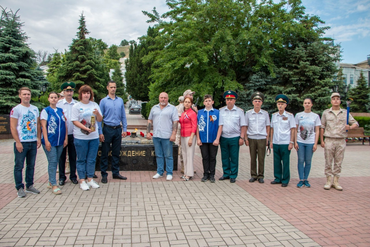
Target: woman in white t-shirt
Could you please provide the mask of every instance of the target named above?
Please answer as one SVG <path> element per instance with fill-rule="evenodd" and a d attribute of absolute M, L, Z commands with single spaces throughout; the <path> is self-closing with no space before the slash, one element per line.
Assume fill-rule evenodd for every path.
<path fill-rule="evenodd" d="M 47 187 L 51 189 L 54 194 L 59 195 L 62 193 L 60 189 L 57 185 L 56 177 L 56 173 L 58 162 L 64 147 L 68 145 L 68 136 L 67 125 L 65 117 L 62 108 L 55 107 L 58 101 L 58 96 L 56 92 L 50 92 L 48 98 L 49 103 L 50 101 L 50 106 L 45 108 L 42 110 L 40 120 L 42 128 L 42 138 L 41 140 L 43 148 L 47 157 L 48 163 L 48 168 L 49 182 Z"/>
<path fill-rule="evenodd" d="M 300 188 L 303 186 L 310 188 L 310 185 L 307 179 L 311 168 L 311 163 L 313 154 L 316 150 L 319 136 L 319 128 L 321 124 L 319 115 L 311 111 L 313 104 L 311 98 L 306 98 L 303 103 L 304 111 L 296 114 L 295 119 L 297 126 L 297 135 L 295 139 L 295 149 L 297 150 L 298 158 L 298 171 L 300 180 L 296 187 Z"/>
<path fill-rule="evenodd" d="M 98 126 L 97 121 L 101 122 L 103 117 L 102 116 L 100 108 L 98 104 L 92 101 L 94 97 L 94 94 L 90 86 L 84 84 L 79 90 L 79 102 L 74 105 L 72 109 L 72 114 L 71 121 L 73 122 L 74 126 L 73 134 L 77 157 L 77 163 L 76 167 L 79 178 L 80 188 L 83 190 L 89 190 L 90 187 L 95 188 L 101 187 L 93 180 L 95 169 L 96 157 L 98 152 L 99 142 Z"/>

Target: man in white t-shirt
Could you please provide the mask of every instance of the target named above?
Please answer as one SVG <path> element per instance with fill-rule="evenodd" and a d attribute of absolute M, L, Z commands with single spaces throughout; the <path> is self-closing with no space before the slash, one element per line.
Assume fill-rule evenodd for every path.
<path fill-rule="evenodd" d="M 19 97 L 22 102 L 12 109 L 10 116 L 10 126 L 12 135 L 15 141 L 14 146 L 15 161 L 14 172 L 15 183 L 17 191 L 18 197 L 22 198 L 26 196 L 25 191 L 34 194 L 39 194 L 40 192 L 33 186 L 34 182 L 34 173 L 37 150 L 41 145 L 41 132 L 39 118 L 39 112 L 38 108 L 30 104 L 31 98 L 31 90 L 27 87 L 23 87 L 19 89 Z M 22 174 L 24 166 L 24 162 L 27 157 L 26 175 L 25 179 L 26 185 L 26 191 L 24 188 Z"/>

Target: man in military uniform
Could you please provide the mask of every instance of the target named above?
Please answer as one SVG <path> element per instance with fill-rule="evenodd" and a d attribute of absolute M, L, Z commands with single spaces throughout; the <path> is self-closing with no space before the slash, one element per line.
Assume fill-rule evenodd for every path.
<path fill-rule="evenodd" d="M 333 187 L 338 190 L 342 191 L 343 189 L 339 184 L 339 178 L 341 170 L 341 165 L 344 157 L 344 153 L 346 145 L 346 141 L 345 140 L 348 134 L 346 130 L 352 129 L 358 127 L 357 121 L 349 114 L 349 118 L 348 121 L 350 125 L 346 124 L 347 120 L 347 110 L 340 108 L 341 101 L 339 93 L 332 93 L 331 97 L 331 101 L 332 107 L 324 111 L 322 115 L 321 122 L 321 132 L 320 130 L 321 145 L 324 149 L 325 159 L 325 174 L 327 178 L 327 181 L 323 189 L 329 190 L 332 186 Z M 334 159 L 334 170 L 332 165 Z M 334 182 L 333 180 L 334 175 Z"/>
<path fill-rule="evenodd" d="M 264 183 L 264 166 L 266 147 L 268 144 L 270 128 L 270 120 L 269 115 L 267 111 L 261 109 L 264 100 L 264 96 L 261 92 L 257 92 L 251 95 L 252 101 L 254 108 L 250 110 L 245 113 L 246 124 L 247 124 L 246 128 L 247 132 L 246 133 L 245 144 L 249 146 L 251 162 L 250 161 L 251 171 L 251 178 L 248 182 L 254 182 L 258 179 L 259 183 Z M 258 155 L 258 174 L 257 171 L 257 166 L 256 161 Z"/>
<path fill-rule="evenodd" d="M 295 130 L 296 126 L 295 120 L 293 114 L 285 111 L 285 109 L 289 102 L 288 96 L 281 94 L 276 96 L 275 100 L 277 104 L 278 112 L 272 114 L 271 125 L 271 139 L 270 144 L 273 149 L 274 157 L 274 175 L 275 179 L 270 184 L 282 184 L 282 187 L 287 187 L 290 180 L 290 153 L 294 143 Z"/>
<path fill-rule="evenodd" d="M 222 162 L 223 172 L 223 176 L 218 179 L 221 180 L 230 179 L 230 183 L 235 183 L 238 174 L 239 158 L 239 149 L 241 145 L 243 145 L 245 138 L 244 138 L 246 130 L 246 124 L 243 110 L 235 106 L 237 96 L 236 92 L 229 90 L 224 93 L 223 96 L 226 100 L 227 105 L 219 110 L 220 119 L 219 120 L 219 127 L 216 139 L 213 144 L 218 145 L 220 142 Z"/>
<path fill-rule="evenodd" d="M 64 185 L 67 178 L 65 174 L 66 166 L 65 167 L 66 161 L 67 150 L 68 151 L 70 176 L 70 179 L 73 184 L 78 184 L 76 172 L 76 152 L 74 143 L 74 139 L 73 132 L 74 126 L 71 120 L 72 112 L 72 107 L 78 102 L 72 98 L 74 91 L 75 87 L 75 83 L 71 82 L 66 82 L 62 84 L 61 88 L 63 92 L 64 98 L 58 101 L 56 106 L 63 109 L 63 112 L 67 120 L 68 130 L 68 146 L 64 147 L 61 155 L 59 161 L 59 185 L 62 186 Z"/>

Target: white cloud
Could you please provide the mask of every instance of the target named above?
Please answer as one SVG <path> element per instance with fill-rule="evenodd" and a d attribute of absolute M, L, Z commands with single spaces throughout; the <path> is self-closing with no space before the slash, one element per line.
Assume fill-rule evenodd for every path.
<path fill-rule="evenodd" d="M 87 28 L 90 32 L 89 37 L 101 39 L 109 45 L 114 44 L 119 44 L 121 40 L 125 39 L 130 40 L 135 40 L 139 37 L 146 34 L 147 29 L 150 24 L 146 23 L 147 17 L 142 13 L 142 9 L 150 12 L 155 6 L 160 14 L 168 11 L 165 0 L 136 0 L 132 1 L 128 0 L 107 0 L 103 1 L 97 0 L 67 0 L 61 1 L 39 0 L 3 0 L 0 5 L 14 11 L 21 9 L 18 13 L 22 22 L 24 22 L 23 30 L 29 38 L 28 42 L 34 51 L 45 50 L 52 52 L 56 49 L 63 51 L 71 44 L 76 35 L 79 24 L 79 16 L 83 13 L 85 17 Z"/>
<path fill-rule="evenodd" d="M 370 19 L 359 19 L 357 23 L 353 24 L 341 25 L 331 25 L 331 29 L 327 30 L 326 35 L 332 37 L 338 42 L 350 41 L 356 39 L 356 37 L 369 37 L 370 39 Z"/>

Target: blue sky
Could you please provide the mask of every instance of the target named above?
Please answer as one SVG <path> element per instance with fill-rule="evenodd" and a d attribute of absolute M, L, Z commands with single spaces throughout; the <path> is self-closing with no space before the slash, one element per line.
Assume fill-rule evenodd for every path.
<path fill-rule="evenodd" d="M 303 4 L 306 8 L 306 13 L 319 16 L 325 22 L 325 26 L 330 26 L 331 28 L 326 32 L 326 36 L 330 37 L 335 39 L 335 43 L 341 44 L 342 52 L 342 63 L 358 63 L 364 61 L 370 53 L 370 0 L 302 0 Z"/>
<path fill-rule="evenodd" d="M 142 10 L 151 11 L 155 6 L 160 14 L 168 11 L 165 0 L 68 0 L 61 1 L 51 0 L 2 0 L 0 5 L 15 10 L 20 9 L 19 14 L 24 25 L 23 29 L 29 38 L 30 47 L 35 51 L 44 50 L 52 53 L 56 49 L 61 52 L 68 48 L 77 32 L 79 15 L 84 12 L 88 29 L 91 37 L 101 39 L 109 45 L 119 44 L 122 39 L 135 40 L 146 33 L 149 24 L 146 23 L 147 17 L 142 14 Z M 370 0 L 302 0 L 303 4 L 306 8 L 306 13 L 319 16 L 324 21 L 326 26 L 332 27 L 326 33 L 328 37 L 334 38 L 336 43 L 340 43 L 342 47 L 342 62 L 349 63 L 356 63 L 366 60 L 370 52 Z"/>

